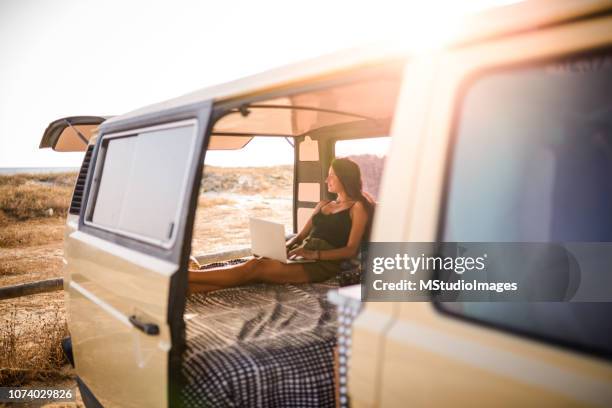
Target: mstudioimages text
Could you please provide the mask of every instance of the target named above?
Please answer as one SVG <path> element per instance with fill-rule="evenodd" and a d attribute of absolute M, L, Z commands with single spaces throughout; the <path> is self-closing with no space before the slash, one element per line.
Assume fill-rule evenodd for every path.
<path fill-rule="evenodd" d="M 416 256 L 407 253 L 401 254 L 397 253 L 393 256 L 372 257 L 371 262 L 371 271 L 376 275 L 388 273 L 408 272 L 411 276 L 420 271 L 432 271 L 432 270 L 453 272 L 462 276 L 465 272 L 478 271 L 486 270 L 487 253 L 477 257 L 465 256 L 427 256 L 423 254 Z M 493 291 L 499 293 L 518 290 L 518 284 L 514 282 L 491 282 L 463 279 L 447 281 L 439 279 L 418 279 L 413 280 L 403 279 L 392 281 L 381 279 L 372 280 L 372 286 L 375 291 L 405 291 L 422 292 L 427 291 L 440 292 Z"/>
<path fill-rule="evenodd" d="M 463 292 L 468 291 L 494 291 L 498 293 L 502 293 L 506 291 L 516 291 L 518 288 L 518 284 L 514 282 L 479 282 L 475 280 L 471 281 L 460 280 L 452 282 L 447 282 L 435 279 L 426 280 L 422 279 L 417 282 L 403 279 L 397 282 L 386 282 L 381 279 L 377 279 L 372 282 L 373 290 L 382 291 L 459 291 Z"/>

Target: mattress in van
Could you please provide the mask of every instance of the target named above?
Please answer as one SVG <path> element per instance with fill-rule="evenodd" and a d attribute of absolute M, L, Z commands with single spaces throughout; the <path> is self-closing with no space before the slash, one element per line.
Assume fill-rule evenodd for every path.
<path fill-rule="evenodd" d="M 274 285 L 259 284 L 215 291 L 208 294 L 194 294 L 188 297 L 185 314 L 187 347 L 183 362 L 183 371 L 186 381 L 182 396 L 184 406 L 236 407 L 330 407 L 335 405 L 333 349 L 335 345 L 337 325 L 335 307 L 326 300 L 326 291 L 338 287 L 334 281 L 325 283 Z"/>

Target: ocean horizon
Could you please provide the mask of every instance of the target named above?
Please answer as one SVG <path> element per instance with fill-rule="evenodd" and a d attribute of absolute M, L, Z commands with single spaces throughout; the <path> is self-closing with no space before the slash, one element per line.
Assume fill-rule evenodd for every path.
<path fill-rule="evenodd" d="M 0 174 L 4 175 L 23 174 L 30 174 L 51 173 L 74 172 L 78 172 L 79 167 L 0 167 Z"/>

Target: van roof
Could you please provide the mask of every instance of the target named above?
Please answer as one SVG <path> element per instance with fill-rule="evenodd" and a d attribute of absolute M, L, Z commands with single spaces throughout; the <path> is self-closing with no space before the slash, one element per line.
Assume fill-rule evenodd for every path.
<path fill-rule="evenodd" d="M 407 59 L 414 53 L 400 46 L 380 43 L 375 45 L 351 49 L 288 65 L 226 83 L 202 89 L 182 96 L 134 110 L 107 120 L 103 126 L 170 109 L 194 104 L 208 100 L 223 101 L 263 92 L 306 83 L 315 79 L 322 79 L 322 74 L 326 77 L 349 70 L 376 66 L 388 61 Z M 553 25 L 587 16 L 612 10 L 612 0 L 590 0 L 577 2 L 572 0 L 542 0 L 530 1 L 494 8 L 470 17 L 462 24 L 465 28 L 450 43 L 448 47 L 458 47 L 484 40 Z"/>

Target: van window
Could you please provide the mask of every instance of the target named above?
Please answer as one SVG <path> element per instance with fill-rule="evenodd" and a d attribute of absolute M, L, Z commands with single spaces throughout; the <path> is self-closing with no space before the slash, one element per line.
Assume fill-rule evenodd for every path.
<path fill-rule="evenodd" d="M 359 165 L 362 173 L 363 189 L 369 193 L 377 200 L 385 160 L 391 141 L 390 137 L 387 136 L 383 137 L 378 137 L 357 139 L 341 140 L 336 141 L 334 149 L 336 158 L 346 157 L 351 159 Z"/>
<path fill-rule="evenodd" d="M 579 57 L 536 66 L 493 72 L 480 76 L 467 88 L 460 113 L 447 186 L 447 200 L 443 218 L 442 241 L 505 242 L 612 242 L 612 76 L 612 55 L 607 53 L 586 57 Z M 484 303 L 446 303 L 439 305 L 443 310 L 491 325 L 588 351 L 612 355 L 610 336 L 612 332 L 612 303 Z"/>
<path fill-rule="evenodd" d="M 97 188 L 92 210 L 88 219 L 93 224 L 102 228 L 155 243 L 168 243 L 173 237 L 177 223 L 179 210 L 183 199 L 190 159 L 196 132 L 194 126 L 180 126 L 106 138 L 102 143 L 100 156 L 103 161 L 96 169 Z"/>
<path fill-rule="evenodd" d="M 284 224 L 287 233 L 292 231 L 294 148 L 285 138 L 256 136 L 241 150 L 207 151 L 205 159 L 205 164 L 192 239 L 192 254 L 195 256 L 250 246 L 249 218 L 254 217 L 270 220 Z"/>

